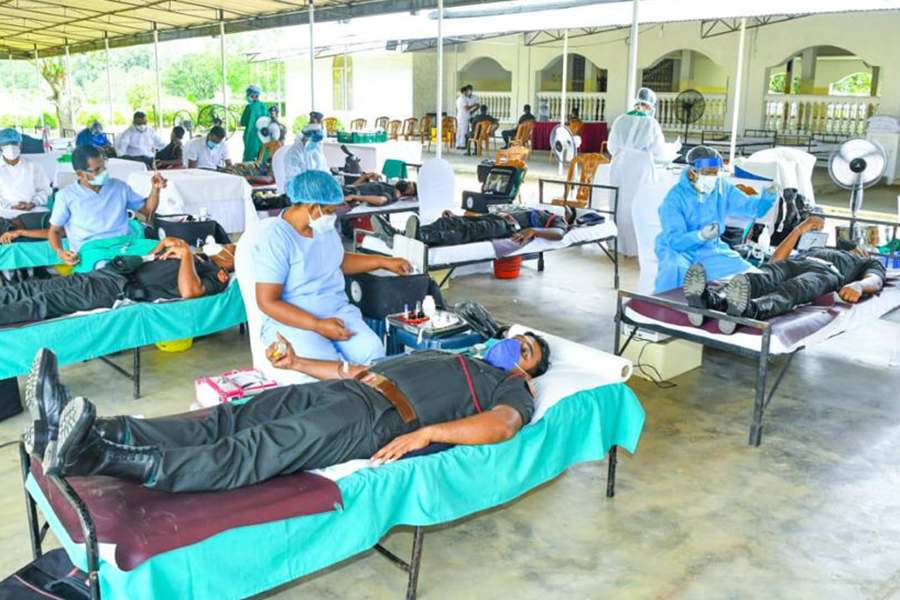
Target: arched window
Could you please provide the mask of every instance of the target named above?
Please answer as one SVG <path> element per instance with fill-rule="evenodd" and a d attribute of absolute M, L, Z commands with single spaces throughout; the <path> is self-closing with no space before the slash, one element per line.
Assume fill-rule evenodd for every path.
<path fill-rule="evenodd" d="M 352 57 L 341 55 L 333 57 L 333 106 L 335 110 L 352 110 L 353 102 L 353 86 Z"/>

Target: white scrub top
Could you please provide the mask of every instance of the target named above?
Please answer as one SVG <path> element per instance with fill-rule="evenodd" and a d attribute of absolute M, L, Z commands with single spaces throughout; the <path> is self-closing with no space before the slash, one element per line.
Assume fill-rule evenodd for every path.
<path fill-rule="evenodd" d="M 4 160 L 0 158 L 0 212 L 15 216 L 12 212 L 19 213 L 23 211 L 12 211 L 12 206 L 24 202 L 36 204 L 36 208 L 45 206 L 52 191 L 49 179 L 41 166 L 22 155 L 16 165 L 10 165 Z"/>
<path fill-rule="evenodd" d="M 115 141 L 115 146 L 116 152 L 118 157 L 131 156 L 155 157 L 156 151 L 163 149 L 167 144 L 163 141 L 153 128 L 149 126 L 142 132 L 138 132 L 133 125 L 123 132 L 117 135 Z"/>
<path fill-rule="evenodd" d="M 84 243 L 99 239 L 129 235 L 131 230 L 128 224 L 127 210 L 137 211 L 145 205 L 145 198 L 138 194 L 122 180 L 110 178 L 96 193 L 76 180 L 58 192 L 50 219 L 52 225 L 64 227 L 71 251 L 77 251 Z"/>
<path fill-rule="evenodd" d="M 188 167 L 189 161 L 197 161 L 196 168 L 211 169 L 216 169 L 223 164 L 225 160 L 230 160 L 228 149 L 226 141 L 222 141 L 214 149 L 210 150 L 206 143 L 207 139 L 205 136 L 191 139 L 184 147 L 183 154 L 184 165 Z"/>

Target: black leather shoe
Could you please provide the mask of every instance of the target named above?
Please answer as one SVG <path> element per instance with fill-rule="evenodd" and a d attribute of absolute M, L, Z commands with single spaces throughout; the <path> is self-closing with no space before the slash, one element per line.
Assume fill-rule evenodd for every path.
<path fill-rule="evenodd" d="M 124 445 L 128 439 L 128 432 L 126 423 L 123 417 L 96 417 L 93 427 L 104 440 L 117 444 Z"/>
<path fill-rule="evenodd" d="M 96 409 L 92 403 L 85 398 L 77 397 L 69 402 L 63 410 L 59 420 L 59 429 L 58 438 L 53 452 L 45 454 L 43 464 L 44 472 L 49 475 L 60 475 L 61 465 L 66 461 L 66 455 L 84 439 L 91 430 L 96 416 Z"/>
<path fill-rule="evenodd" d="M 26 384 L 25 405 L 29 411 L 33 420 L 33 431 L 26 438 L 26 450 L 33 456 L 44 462 L 49 454 L 54 454 L 57 439 L 60 415 L 69 400 L 69 393 L 59 380 L 57 356 L 47 348 L 42 348 L 36 355 Z"/>
<path fill-rule="evenodd" d="M 708 293 L 707 286 L 707 278 L 705 269 L 701 263 L 695 263 L 687 270 L 684 280 L 683 289 L 688 305 L 694 308 L 699 308 L 703 309 L 707 308 L 706 297 Z M 686 312 L 687 316 L 691 324 L 696 327 L 702 327 L 704 320 L 704 316 L 696 313 Z"/>
<path fill-rule="evenodd" d="M 61 476 L 106 476 L 146 484 L 158 470 L 162 452 L 156 446 L 140 447 L 125 446 L 105 440 L 92 425 L 94 420 L 94 406 L 84 398 L 77 398 L 65 409 L 60 430 L 58 464 L 54 465 L 55 473 Z"/>
<path fill-rule="evenodd" d="M 725 299 L 727 306 L 727 314 L 731 316 L 742 317 L 748 316 L 748 309 L 751 304 L 751 290 L 750 279 L 744 274 L 734 275 L 727 285 L 725 291 Z M 730 321 L 720 320 L 718 324 L 720 332 L 730 336 L 737 329 L 737 324 Z"/>

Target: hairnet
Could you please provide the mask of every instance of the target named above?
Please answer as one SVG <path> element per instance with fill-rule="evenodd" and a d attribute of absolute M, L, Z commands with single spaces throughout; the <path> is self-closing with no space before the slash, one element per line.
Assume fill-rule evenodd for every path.
<path fill-rule="evenodd" d="M 695 164 L 699 161 L 709 161 L 717 163 L 715 166 L 721 167 L 723 163 L 721 155 L 718 151 L 713 148 L 706 146 L 700 145 L 691 149 L 686 156 L 686 161 L 688 165 L 698 168 L 707 168 L 713 166 L 712 164 L 701 165 Z"/>
<path fill-rule="evenodd" d="M 247 95 L 253 94 L 260 95 L 262 91 L 260 86 L 254 84 L 247 87 L 245 91 Z"/>
<path fill-rule="evenodd" d="M 22 137 L 20 133 L 14 129 L 10 128 L 5 128 L 7 129 L 0 130 L 0 145 L 15 144 L 20 145 L 22 141 Z"/>
<path fill-rule="evenodd" d="M 310 119 L 322 120 L 325 116 L 323 114 L 317 111 L 311 111 L 309 114 Z"/>
<path fill-rule="evenodd" d="M 634 104 L 645 104 L 650 106 L 655 111 L 657 107 L 657 98 L 655 92 L 649 88 L 643 87 L 638 90 L 638 92 Z"/>
<path fill-rule="evenodd" d="M 308 170 L 301 173 L 289 181 L 286 188 L 286 193 L 293 203 L 314 203 L 326 205 L 337 205 L 344 202 L 344 196 L 341 188 L 330 174 L 322 171 L 314 170 Z"/>

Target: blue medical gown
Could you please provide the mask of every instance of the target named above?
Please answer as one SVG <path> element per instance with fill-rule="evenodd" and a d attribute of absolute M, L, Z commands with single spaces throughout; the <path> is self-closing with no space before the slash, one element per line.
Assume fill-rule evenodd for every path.
<path fill-rule="evenodd" d="M 719 238 L 704 241 L 698 234 L 703 227 L 714 221 L 719 224 L 720 232 L 724 231 L 726 217 L 743 217 L 752 219 L 764 215 L 774 204 L 777 196 L 769 194 L 751 197 L 723 179 L 718 180 L 716 189 L 702 197 L 692 184 L 685 169 L 679 181 L 668 193 L 659 209 L 662 231 L 656 239 L 655 246 L 658 263 L 654 294 L 682 286 L 686 270 L 694 263 L 703 263 L 710 281 L 745 271 L 752 266 Z"/>
<path fill-rule="evenodd" d="M 282 300 L 320 318 L 339 317 L 355 334 L 347 341 L 333 341 L 314 332 L 285 325 L 263 314 L 262 334 L 263 342 L 268 345 L 277 340 L 276 332 L 281 333 L 292 345 L 297 355 L 301 357 L 324 360 L 344 360 L 356 364 L 370 364 L 373 360 L 385 356 L 381 339 L 366 325 L 358 308 L 349 303 L 345 290 L 345 284 L 341 266 L 344 256 L 344 250 L 338 232 L 334 230 L 308 238 L 301 235 L 286 221 L 280 217 L 259 236 L 254 249 L 257 282 L 283 285 Z"/>

